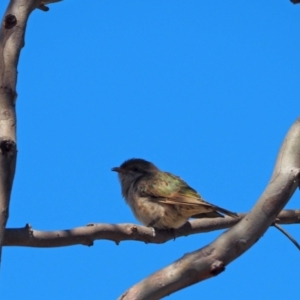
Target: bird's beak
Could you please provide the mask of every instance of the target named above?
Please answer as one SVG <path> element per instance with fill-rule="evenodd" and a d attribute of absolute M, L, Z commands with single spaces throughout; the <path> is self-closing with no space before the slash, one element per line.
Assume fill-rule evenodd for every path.
<path fill-rule="evenodd" d="M 110 170 L 112 171 L 120 173 L 121 173 L 125 172 L 119 167 L 114 167 Z"/>

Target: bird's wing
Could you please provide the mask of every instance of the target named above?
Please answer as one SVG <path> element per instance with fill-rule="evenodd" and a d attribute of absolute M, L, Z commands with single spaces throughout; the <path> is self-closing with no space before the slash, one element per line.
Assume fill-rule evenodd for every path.
<path fill-rule="evenodd" d="M 198 193 L 184 182 L 181 178 L 170 173 L 164 172 L 153 174 L 149 178 L 145 177 L 141 179 L 138 183 L 138 191 L 141 196 L 149 196 L 155 198 L 156 201 L 161 202 L 168 204 L 181 205 L 204 205 L 211 206 L 210 204 L 204 201 Z"/>
<path fill-rule="evenodd" d="M 155 174 L 151 174 L 151 177 L 147 178 L 142 178 L 138 183 L 138 191 L 141 196 L 146 196 L 150 197 L 155 201 L 162 203 L 173 205 L 195 206 L 199 206 L 206 207 L 206 209 L 213 211 L 218 211 L 225 214 L 233 217 L 237 217 L 237 214 L 222 208 L 209 203 L 204 200 L 198 193 L 179 177 L 167 172 L 160 172 Z"/>

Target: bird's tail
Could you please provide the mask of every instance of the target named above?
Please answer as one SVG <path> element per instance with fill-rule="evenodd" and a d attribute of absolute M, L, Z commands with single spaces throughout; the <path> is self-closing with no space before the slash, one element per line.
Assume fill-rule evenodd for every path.
<path fill-rule="evenodd" d="M 213 211 L 209 212 L 202 213 L 195 215 L 191 216 L 191 218 L 215 218 L 219 217 L 224 218 L 224 215 L 221 214 L 216 211 Z"/>
<path fill-rule="evenodd" d="M 238 218 L 239 216 L 238 214 L 222 208 L 214 205 L 212 205 L 212 206 L 215 210 L 224 214 L 230 216 L 234 218 Z"/>

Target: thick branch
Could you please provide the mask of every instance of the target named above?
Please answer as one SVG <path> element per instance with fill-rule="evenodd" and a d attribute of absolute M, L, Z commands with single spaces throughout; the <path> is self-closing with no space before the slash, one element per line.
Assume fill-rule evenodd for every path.
<path fill-rule="evenodd" d="M 120 299 L 138 299 L 142 300 L 151 299 L 159 299 L 176 291 L 193 284 L 212 277 L 222 272 L 229 263 L 241 255 L 251 247 L 263 234 L 275 220 L 277 216 L 291 197 L 294 192 L 299 185 L 300 163 L 300 117 L 290 129 L 283 143 L 278 156 L 273 174 L 269 183 L 258 201 L 251 211 L 239 222 L 229 230 L 222 234 L 212 243 L 198 250 L 188 254 L 167 267 L 153 274 L 144 280 L 132 287 L 121 296 Z"/>
<path fill-rule="evenodd" d="M 76 245 L 81 244 L 91 246 L 95 240 L 100 240 L 104 239 L 113 241 L 118 244 L 122 241 L 131 240 L 141 241 L 147 243 L 153 243 L 160 244 L 174 239 L 174 234 L 167 231 L 156 231 L 155 237 L 151 228 L 146 227 L 133 224 L 90 224 L 91 225 L 66 230 L 50 231 L 40 231 L 32 229 L 28 224 L 22 228 L 6 229 L 3 246 L 10 246 L 45 247 L 58 247 Z M 216 230 L 225 229 L 231 227 L 241 220 L 236 218 L 224 217 L 226 218 L 197 219 L 191 221 L 181 228 L 174 231 L 176 238 L 193 234 L 204 233 Z M 300 223 L 300 210 L 285 210 L 279 214 L 277 224 L 293 224 Z M 245 214 L 240 214 L 240 218 L 244 218 Z"/>
<path fill-rule="evenodd" d="M 1 253 L 5 229 L 8 217 L 10 195 L 12 187 L 15 170 L 16 158 L 16 123 L 15 102 L 17 95 L 16 91 L 17 69 L 16 70 L 21 49 L 24 44 L 24 34 L 28 16 L 31 11 L 31 7 L 26 9 L 27 5 L 23 6 L 25 1 L 11 1 L 3 18 L 0 35 L 0 150 L 0 238 L 0 257 Z"/>
<path fill-rule="evenodd" d="M 17 96 L 16 90 L 17 76 L 17 66 L 21 50 L 24 44 L 24 37 L 28 18 L 31 12 L 36 8 L 46 8 L 45 4 L 55 2 L 55 0 L 11 0 L 5 13 L 2 21 L 0 33 L 0 259 L 4 234 L 9 212 L 9 204 L 11 191 L 15 172 L 16 160 L 16 120 L 15 103 Z"/>

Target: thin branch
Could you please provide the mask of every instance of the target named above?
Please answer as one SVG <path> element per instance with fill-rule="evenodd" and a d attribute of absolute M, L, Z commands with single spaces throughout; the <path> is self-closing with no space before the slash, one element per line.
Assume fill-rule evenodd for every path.
<path fill-rule="evenodd" d="M 133 224 L 90 224 L 86 226 L 66 230 L 50 231 L 42 231 L 34 230 L 29 224 L 22 228 L 6 229 L 4 243 L 3 245 L 8 246 L 44 247 L 59 247 L 77 245 L 83 245 L 92 246 L 95 240 L 110 240 L 118 244 L 122 241 L 141 241 L 147 243 L 161 244 L 174 239 L 174 233 L 177 238 L 194 234 L 204 233 L 217 230 L 225 229 L 231 227 L 240 221 L 246 214 L 239 214 L 241 219 L 228 217 L 222 218 L 200 219 L 192 220 L 179 229 L 173 232 L 165 231 L 156 231 L 154 237 L 152 229 L 147 227 Z M 295 224 L 300 223 L 300 210 L 283 210 L 276 219 L 276 224 Z"/>
<path fill-rule="evenodd" d="M 298 249 L 299 250 L 300 250 L 300 246 L 298 242 L 285 230 L 279 225 L 280 224 L 275 223 L 272 225 L 275 227 L 287 237 Z"/>
<path fill-rule="evenodd" d="M 17 66 L 21 50 L 24 45 L 24 38 L 27 21 L 29 16 L 34 9 L 38 7 L 46 8 L 45 4 L 51 3 L 56 0 L 11 0 L 5 13 L 2 22 L 0 32 L 0 260 L 6 224 L 8 219 L 10 197 L 15 171 L 17 151 L 16 142 L 16 117 L 15 104 L 17 96 L 16 88 L 17 78 Z"/>
<path fill-rule="evenodd" d="M 123 300 L 131 299 L 148 300 L 159 299 L 172 293 L 188 286 L 217 275 L 222 272 L 229 263 L 241 255 L 251 247 L 265 232 L 274 222 L 277 216 L 289 200 L 299 185 L 300 163 L 300 117 L 293 125 L 289 131 L 281 147 L 271 179 L 262 195 L 254 207 L 243 219 L 230 229 L 223 233 L 214 241 L 210 244 L 196 251 L 187 254 L 183 257 L 172 264 L 157 272 L 151 275 L 128 290 L 119 298 Z"/>

